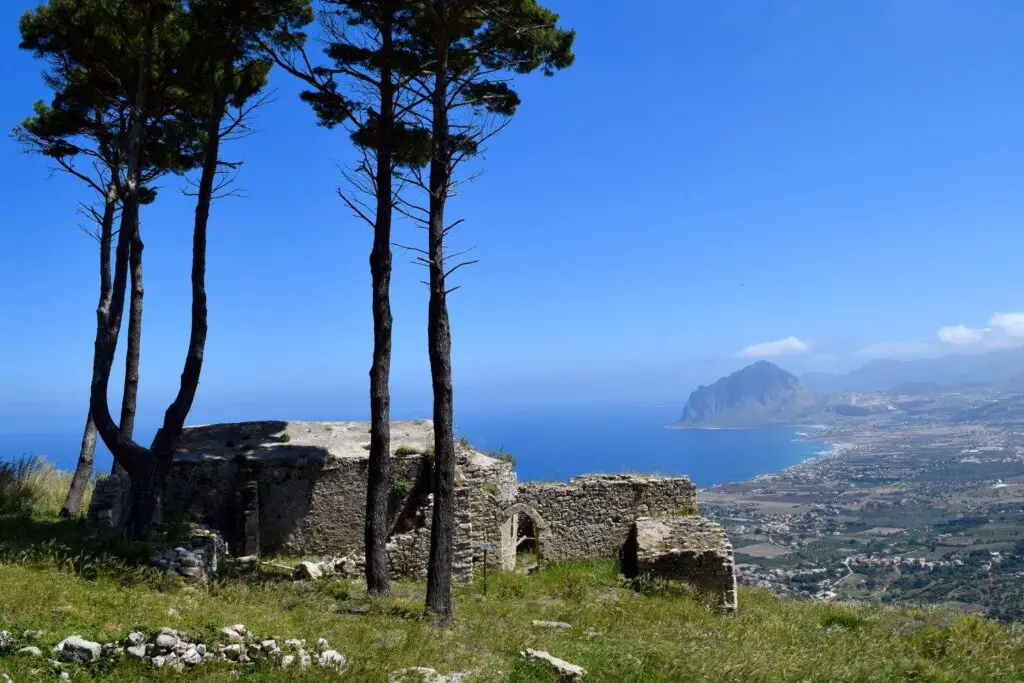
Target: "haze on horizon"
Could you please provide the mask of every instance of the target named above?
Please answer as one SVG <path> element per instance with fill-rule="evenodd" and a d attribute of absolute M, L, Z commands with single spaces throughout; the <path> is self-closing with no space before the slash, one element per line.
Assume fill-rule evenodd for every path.
<path fill-rule="evenodd" d="M 739 7 L 657 0 L 646 13 L 627 13 L 583 0 L 552 0 L 549 4 L 578 32 L 577 64 L 552 83 L 523 79 L 524 105 L 511 126 L 491 144 L 481 177 L 451 206 L 466 222 L 452 247 L 474 247 L 481 264 L 459 272 L 460 289 L 451 299 L 457 403 L 476 406 L 605 398 L 685 401 L 691 388 L 764 357 L 793 372 L 849 370 L 871 358 L 969 353 L 1024 344 L 1024 302 L 1018 297 L 1024 216 L 1024 91 L 1020 86 L 1022 5 L 1011 1 L 878 3 L 782 1 Z M 347 139 L 317 128 L 294 83 L 276 73 L 277 97 L 259 116 L 260 134 L 235 144 L 246 198 L 225 200 L 214 206 L 209 252 L 210 338 L 194 419 L 362 417 L 370 355 L 369 230 L 351 216 L 335 195 L 341 167 L 353 161 Z M 95 325 L 96 247 L 70 217 L 85 193 L 6 137 L 0 141 L 5 248 L 0 255 L 0 281 L 9 322 L 0 340 L 0 433 L 56 414 L 76 424 L 84 415 Z M 165 403 L 177 379 L 187 337 L 190 204 L 169 179 L 158 210 L 144 214 L 148 262 L 140 414 Z M 395 322 L 393 381 L 397 417 L 427 413 L 430 385 L 425 347 L 426 295 L 421 272 L 398 250 L 392 291 Z M 0 7 L 0 54 L 9 84 L 0 98 L 0 122 L 10 128 L 30 113 L 25 103 L 46 97 L 38 63 L 18 49 L 17 16 L 36 3 L 23 0 Z M 396 242 L 419 243 L 423 234 L 409 225 L 397 225 Z"/>

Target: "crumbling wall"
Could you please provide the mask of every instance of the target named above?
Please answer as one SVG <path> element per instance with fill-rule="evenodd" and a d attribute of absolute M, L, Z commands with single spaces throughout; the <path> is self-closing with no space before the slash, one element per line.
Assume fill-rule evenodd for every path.
<path fill-rule="evenodd" d="M 633 524 L 622 553 L 622 571 L 627 577 L 648 576 L 686 582 L 702 592 L 716 595 L 725 609 L 734 611 L 737 606 L 734 549 L 721 526 L 705 518 L 697 516 L 659 517 L 641 517 Z"/>
<path fill-rule="evenodd" d="M 510 510 L 516 501 L 518 492 L 517 479 L 511 464 L 475 453 L 468 453 L 458 469 L 458 474 L 466 490 L 467 512 L 473 523 L 471 540 L 474 545 L 474 562 L 482 562 L 484 554 L 480 544 L 485 543 L 492 544 L 487 554 L 488 564 L 495 567 L 515 568 L 515 549 L 513 541 L 513 532 L 509 531 Z M 506 558 L 511 558 L 510 564 Z"/>
<path fill-rule="evenodd" d="M 697 514 L 696 488 L 688 478 L 634 475 L 587 475 L 574 478 L 568 483 L 524 483 L 519 485 L 518 504 L 537 513 L 549 529 L 538 553 L 545 564 L 599 556 L 617 556 L 626 540 L 633 523 L 638 517 Z"/>

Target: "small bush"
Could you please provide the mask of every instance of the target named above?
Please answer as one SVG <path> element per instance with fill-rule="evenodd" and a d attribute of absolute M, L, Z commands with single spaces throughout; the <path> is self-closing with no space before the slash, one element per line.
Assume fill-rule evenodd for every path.
<path fill-rule="evenodd" d="M 510 464 L 513 468 L 517 466 L 517 461 L 514 455 L 499 449 L 488 454 L 488 456 L 494 459 Z"/>
<path fill-rule="evenodd" d="M 408 456 L 420 454 L 420 450 L 406 445 L 402 445 L 395 449 L 394 455 L 400 457 L 404 456 Z"/>
<path fill-rule="evenodd" d="M 279 443 L 289 443 L 291 440 L 290 434 L 284 433 L 278 439 Z"/>
<path fill-rule="evenodd" d="M 823 616 L 820 623 L 822 627 L 826 629 L 833 628 L 840 628 L 850 630 L 858 628 L 865 623 L 864 619 L 856 615 L 836 610 Z"/>
<path fill-rule="evenodd" d="M 392 487 L 392 493 L 399 496 L 408 494 L 412 491 L 412 486 L 410 482 L 404 479 L 400 479 L 393 482 Z"/>

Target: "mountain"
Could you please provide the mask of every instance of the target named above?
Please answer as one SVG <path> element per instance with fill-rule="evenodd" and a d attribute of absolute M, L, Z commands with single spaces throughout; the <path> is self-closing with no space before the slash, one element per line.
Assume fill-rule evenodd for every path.
<path fill-rule="evenodd" d="M 814 373 L 802 376 L 801 381 L 818 391 L 827 393 L 885 391 L 900 385 L 930 385 L 943 388 L 961 387 L 973 385 L 1013 388 L 1020 388 L 1024 375 L 1024 348 L 998 350 L 980 354 L 951 354 L 940 357 L 910 360 L 876 359 L 845 375 L 831 375 L 823 373 Z"/>
<path fill-rule="evenodd" d="M 792 374 L 767 361 L 759 361 L 707 386 L 700 386 L 691 394 L 678 425 L 686 427 L 750 427 L 791 423 L 821 408 L 822 400 L 816 393 Z"/>

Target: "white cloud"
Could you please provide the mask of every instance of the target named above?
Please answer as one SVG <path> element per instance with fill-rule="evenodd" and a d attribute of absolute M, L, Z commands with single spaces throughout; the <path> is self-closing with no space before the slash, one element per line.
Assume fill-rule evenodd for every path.
<path fill-rule="evenodd" d="M 1020 312 L 1012 313 L 996 313 L 991 316 L 989 323 L 990 326 L 1001 331 L 1008 336 L 1018 338 L 1024 338 L 1024 313 Z"/>
<path fill-rule="evenodd" d="M 946 344 L 957 345 L 971 345 L 981 343 L 992 329 L 988 328 L 972 328 L 960 325 L 942 327 L 937 333 L 939 339 Z"/>
<path fill-rule="evenodd" d="M 811 344 L 800 339 L 794 336 L 790 336 L 782 339 L 755 344 L 748 346 L 737 353 L 738 357 L 756 358 L 771 357 L 784 355 L 804 353 L 810 350 Z"/>

